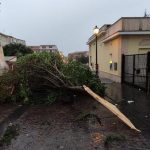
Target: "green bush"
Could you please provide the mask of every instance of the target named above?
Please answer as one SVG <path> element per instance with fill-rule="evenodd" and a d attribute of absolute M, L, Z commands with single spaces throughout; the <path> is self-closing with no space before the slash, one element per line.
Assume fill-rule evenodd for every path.
<path fill-rule="evenodd" d="M 15 100 L 13 93 L 16 87 L 16 84 L 17 86 L 19 82 L 18 77 L 15 71 L 9 71 L 5 73 L 1 76 L 0 77 L 0 103 L 9 102 L 13 100 Z"/>
<path fill-rule="evenodd" d="M 89 68 L 90 67 L 88 67 L 84 65 L 79 62 L 75 61 L 70 61 L 68 64 L 64 65 L 63 70 L 64 75 L 68 77 L 67 80 L 68 80 L 72 83 L 77 86 L 81 86 L 85 85 L 91 88 L 93 91 L 102 96 L 104 96 L 105 92 L 105 87 L 101 82 L 98 76 L 92 72 Z"/>

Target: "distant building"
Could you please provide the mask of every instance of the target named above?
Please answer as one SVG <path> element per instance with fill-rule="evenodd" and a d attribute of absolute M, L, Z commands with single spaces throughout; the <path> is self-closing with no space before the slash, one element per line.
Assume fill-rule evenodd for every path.
<path fill-rule="evenodd" d="M 76 51 L 78 52 L 69 53 L 68 55 L 68 59 L 76 60 L 80 57 L 84 56 L 85 57 L 89 57 L 89 52 L 87 51 Z"/>
<path fill-rule="evenodd" d="M 150 51 L 150 17 L 123 17 L 118 20 L 114 23 L 110 25 L 105 25 L 100 28 L 97 37 L 97 54 L 98 72 L 100 77 L 108 78 L 112 80 L 117 82 L 121 82 L 122 76 L 122 54 L 127 55 L 141 54 L 145 54 Z M 96 36 L 92 35 L 89 39 L 87 43 L 89 46 L 89 64 L 90 68 L 95 71 L 96 69 Z"/>
<path fill-rule="evenodd" d="M 70 53 L 69 52 L 68 57 L 69 60 L 74 60 L 80 62 L 84 64 L 88 64 L 89 62 L 89 52 L 87 51 L 80 51 L 76 52 Z"/>
<path fill-rule="evenodd" d="M 38 46 L 27 46 L 30 48 L 35 52 L 44 52 L 42 51 L 51 52 L 58 52 L 58 49 L 56 45 L 42 45 Z"/>
<path fill-rule="evenodd" d="M 26 44 L 25 40 L 23 40 L 16 38 L 12 36 L 7 35 L 2 33 L 0 33 L 0 44 L 2 47 L 8 44 L 13 43 L 20 43 L 24 45 L 26 45 Z"/>

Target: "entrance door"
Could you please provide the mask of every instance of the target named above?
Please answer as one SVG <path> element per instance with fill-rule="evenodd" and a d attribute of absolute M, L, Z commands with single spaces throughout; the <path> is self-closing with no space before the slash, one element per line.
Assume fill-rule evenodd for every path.
<path fill-rule="evenodd" d="M 148 71 L 150 75 L 150 70 L 147 68 L 150 68 L 150 53 L 146 54 L 142 54 L 128 55 L 123 55 L 122 58 L 122 81 L 125 83 L 127 83 L 135 86 L 142 89 L 146 89 L 147 90 L 149 88 L 150 84 L 148 73 Z"/>

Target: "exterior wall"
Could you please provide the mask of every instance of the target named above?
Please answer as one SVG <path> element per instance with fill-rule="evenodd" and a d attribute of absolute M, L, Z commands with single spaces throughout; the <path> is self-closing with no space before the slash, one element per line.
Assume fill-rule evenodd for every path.
<path fill-rule="evenodd" d="M 11 36 L 10 36 L 0 33 L 0 45 L 3 46 L 4 46 L 11 43 L 20 43 L 24 45 L 26 45 L 26 42 L 23 40 L 15 38 Z"/>
<path fill-rule="evenodd" d="M 123 23 L 121 19 L 119 20 L 109 27 L 106 31 L 106 33 L 105 38 L 106 38 L 119 31 L 122 31 L 123 27 L 122 29 L 123 25 Z"/>
<path fill-rule="evenodd" d="M 3 46 L 4 46 L 10 43 L 8 38 L 6 36 L 0 35 L 0 45 Z"/>
<path fill-rule="evenodd" d="M 148 52 L 149 50 L 150 52 L 150 35 L 137 35 L 139 36 L 131 35 L 130 36 L 128 35 L 124 36 L 122 38 L 122 49 L 123 53 L 127 55 L 134 54 L 143 54 Z"/>
<path fill-rule="evenodd" d="M 134 18 L 123 18 L 123 31 L 149 31 L 150 29 L 150 18 L 148 17 L 136 17 Z"/>
<path fill-rule="evenodd" d="M 4 60 L 4 56 L 2 46 L 0 46 L 0 76 L 1 76 L 5 69 L 8 68 L 8 67 Z"/>
<path fill-rule="evenodd" d="M 4 59 L 4 55 L 3 50 L 1 45 L 0 48 L 0 61 L 3 61 Z"/>
<path fill-rule="evenodd" d="M 105 25 L 100 28 L 100 32 L 99 32 L 98 36 L 101 36 L 101 39 L 105 40 L 106 39 L 110 37 L 111 36 L 115 35 L 116 33 L 123 32 L 135 32 L 140 31 L 138 32 L 150 31 L 150 17 L 125 17 L 121 18 L 111 25 Z M 90 42 L 94 42 L 95 36 L 93 35 L 89 38 L 88 43 L 89 44 Z M 103 37 L 102 34 L 102 33 L 104 33 Z"/>
<path fill-rule="evenodd" d="M 109 78 L 117 82 L 120 82 L 121 80 L 121 56 L 120 52 L 121 42 L 121 37 L 116 38 L 106 43 L 102 43 L 100 39 L 98 41 L 98 60 L 99 72 L 99 76 L 102 77 Z M 96 55 L 96 48 L 95 41 L 94 43 L 90 45 L 90 52 L 89 56 L 91 68 L 95 71 Z M 116 62 L 117 64 L 117 69 L 115 72 L 114 67 L 114 62 Z M 111 70 L 110 68 L 110 61 L 112 61 L 113 62 L 112 66 L 113 66 Z"/>

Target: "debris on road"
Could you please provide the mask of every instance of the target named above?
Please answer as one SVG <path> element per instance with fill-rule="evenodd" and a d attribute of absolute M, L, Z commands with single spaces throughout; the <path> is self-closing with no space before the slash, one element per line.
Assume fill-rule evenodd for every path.
<path fill-rule="evenodd" d="M 121 112 L 120 111 L 117 107 L 104 99 L 92 91 L 91 89 L 84 85 L 85 86 L 83 86 L 86 92 L 88 93 L 95 99 L 108 109 L 114 114 L 122 121 L 128 126 L 132 129 L 138 132 L 142 132 L 141 131 L 137 129 L 127 117 Z"/>

